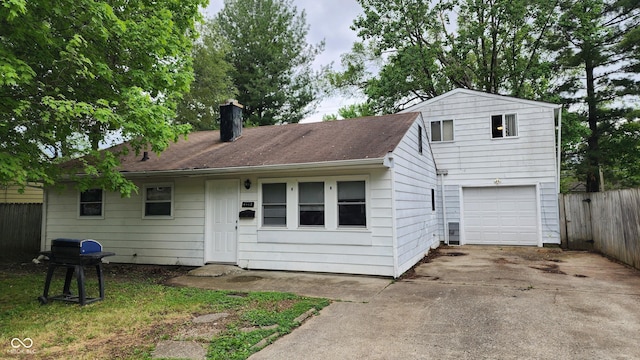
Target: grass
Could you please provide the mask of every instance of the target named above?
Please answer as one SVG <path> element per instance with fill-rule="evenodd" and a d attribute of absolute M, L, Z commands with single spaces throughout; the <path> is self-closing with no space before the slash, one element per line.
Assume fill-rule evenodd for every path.
<path fill-rule="evenodd" d="M 260 348 L 254 345 L 273 334 L 284 335 L 300 325 L 293 320 L 311 308 L 319 310 L 328 305 L 329 300 L 302 297 L 287 293 L 241 293 L 165 286 L 161 283 L 169 276 L 179 275 L 186 270 L 177 270 L 168 274 L 161 267 L 127 266 L 108 265 L 105 269 L 106 281 L 106 299 L 82 307 L 54 300 L 43 306 L 37 300 L 44 286 L 46 267 L 42 265 L 0 266 L 0 357 L 27 358 L 60 359 L 92 359 L 99 358 L 150 359 L 156 344 L 161 340 L 184 339 L 185 330 L 192 328 L 191 320 L 198 315 L 225 312 L 228 316 L 208 326 L 214 328 L 211 337 L 204 340 L 208 345 L 208 359 L 245 359 Z M 60 268 L 52 281 L 50 295 L 58 295 L 62 290 L 64 271 Z M 33 340 L 33 347 L 13 349 L 10 344 L 13 338 Z M 97 296 L 97 282 L 94 276 L 88 276 L 86 287 L 90 296 Z"/>

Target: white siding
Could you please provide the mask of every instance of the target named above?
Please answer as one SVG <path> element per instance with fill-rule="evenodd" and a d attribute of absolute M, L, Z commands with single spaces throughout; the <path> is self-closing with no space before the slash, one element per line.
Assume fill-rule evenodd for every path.
<path fill-rule="evenodd" d="M 260 269 L 366 274 L 371 275 L 394 276 L 393 257 L 393 230 L 391 192 L 391 175 L 388 169 L 382 168 L 375 170 L 345 171 L 326 173 L 311 172 L 303 174 L 277 173 L 249 177 L 254 185 L 250 190 L 241 189 L 241 201 L 255 201 L 256 219 L 240 219 L 239 224 L 238 265 L 245 268 Z M 288 224 L 288 229 L 259 228 L 262 213 L 259 195 L 259 183 L 264 180 L 285 179 L 289 182 L 318 181 L 333 182 L 337 180 L 367 178 L 367 205 L 369 215 L 366 229 L 319 229 L 299 228 L 294 224 Z M 333 216 L 336 210 L 331 208 L 336 204 L 325 202 L 326 216 Z M 331 221 L 326 220 L 327 228 Z M 326 193 L 325 197 L 333 195 Z"/>
<path fill-rule="evenodd" d="M 410 110 L 421 112 L 426 123 L 435 120 L 454 119 L 454 142 L 432 142 L 431 146 L 438 169 L 445 169 L 449 172 L 445 179 L 445 184 L 460 184 L 464 186 L 493 185 L 494 179 L 501 179 L 503 185 L 511 185 L 534 184 L 540 182 L 555 182 L 556 171 L 555 134 L 554 110 L 549 107 L 536 106 L 528 102 L 523 102 L 512 99 L 494 96 L 484 96 L 462 92 L 441 98 L 439 101 L 420 104 Z M 518 137 L 491 139 L 491 115 L 515 113 L 517 117 L 519 132 Z"/>
<path fill-rule="evenodd" d="M 134 182 L 139 186 L 149 183 L 174 183 L 174 216 L 170 219 L 143 219 L 143 207 L 142 190 L 128 198 L 121 198 L 119 193 L 106 192 L 104 203 L 104 214 L 103 219 L 78 218 L 78 192 L 71 185 L 61 192 L 54 189 L 48 190 L 45 242 L 44 247 L 49 250 L 53 238 L 64 238 L 93 239 L 99 241 L 105 250 L 115 252 L 116 256 L 107 259 L 113 262 L 194 265 L 203 265 L 204 203 L 204 180 L 195 178 L 182 179 L 155 179 Z"/>
<path fill-rule="evenodd" d="M 442 189 L 439 184 L 436 191 L 437 195 L 437 200 L 436 204 L 438 216 L 438 233 L 441 241 L 444 242 L 448 240 L 448 236 L 445 236 L 445 232 L 449 228 L 444 226 L 443 214 L 446 214 L 446 223 L 456 222 L 460 223 L 460 187 L 456 185 L 444 185 L 445 199 L 444 207 L 445 205 L 447 211 L 442 211 L 443 202 L 442 201 Z"/>
<path fill-rule="evenodd" d="M 432 210 L 431 189 L 437 191 L 437 182 L 434 162 L 426 140 L 425 125 L 419 120 L 410 129 L 393 153 L 393 184 L 397 245 L 397 268 L 394 276 L 399 276 L 425 256 L 429 249 L 439 245 L 437 212 Z M 418 142 L 419 125 L 423 131 L 423 151 L 419 154 L 418 147 Z"/>
<path fill-rule="evenodd" d="M 442 177 L 446 191 L 447 222 L 461 221 L 459 213 L 461 197 L 455 194 L 462 187 L 495 186 L 497 181 L 500 186 L 526 186 L 540 185 L 541 202 L 540 211 L 542 243 L 559 243 L 559 230 L 557 216 L 556 171 L 555 118 L 553 105 L 505 97 L 459 89 L 434 99 L 418 104 L 407 110 L 421 112 L 428 130 L 430 121 L 443 120 L 454 120 L 454 140 L 447 142 L 430 142 L 437 169 L 447 171 L 448 175 Z M 516 114 L 518 125 L 518 137 L 491 139 L 491 115 Z M 439 232 L 443 234 L 445 227 L 441 214 L 439 214 Z M 439 199 L 440 207 L 443 200 Z"/>
<path fill-rule="evenodd" d="M 540 192 L 542 237 L 544 243 L 559 244 L 561 243 L 560 237 L 558 199 L 556 186 L 555 182 L 551 183 L 541 183 L 539 188 Z"/>

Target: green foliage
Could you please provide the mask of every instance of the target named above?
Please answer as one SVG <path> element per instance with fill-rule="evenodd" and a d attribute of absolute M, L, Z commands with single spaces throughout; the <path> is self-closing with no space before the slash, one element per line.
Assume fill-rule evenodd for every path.
<path fill-rule="evenodd" d="M 436 3 L 424 0 L 399 1 L 377 0 L 367 1 L 361 0 L 364 14 L 355 19 L 353 27 L 363 42 L 354 44 L 352 52 L 342 57 L 343 72 L 329 74 L 329 82 L 338 87 L 356 87 L 364 92 L 376 112 L 395 112 L 415 102 L 434 97 L 456 87 L 471 88 L 493 93 L 498 93 L 531 98 L 541 98 L 546 94 L 551 76 L 549 63 L 545 61 L 541 53 L 542 43 L 549 34 L 549 28 L 554 19 L 552 5 L 545 1 L 505 1 L 445 0 Z M 457 29 L 452 31 L 453 25 L 451 18 L 457 19 Z M 378 74 L 371 72 L 372 68 L 379 68 Z"/>
<path fill-rule="evenodd" d="M 614 187 L 637 184 L 640 176 L 636 158 L 638 141 L 636 126 L 638 119 L 637 107 L 640 100 L 640 90 L 638 83 L 640 64 L 636 39 L 638 35 L 637 30 L 640 23 L 640 3 L 635 1 L 596 0 L 572 1 L 559 1 L 560 18 L 554 28 L 556 35 L 549 43 L 549 49 L 555 52 L 555 69 L 562 80 L 557 90 L 564 98 L 565 103 L 572 106 L 588 127 L 588 132 L 584 136 L 582 161 L 576 168 L 576 174 L 586 182 L 587 191 L 599 191 L 602 187 L 599 174 L 603 171 L 609 187 Z"/>
<path fill-rule="evenodd" d="M 159 152 L 188 131 L 190 127 L 173 123 L 176 104 L 188 88 L 193 76 L 190 53 L 191 45 L 196 35 L 194 24 L 199 15 L 199 7 L 206 4 L 207 0 L 159 0 L 151 4 L 143 0 L 106 2 L 85 0 L 37 1 L 3 1 L 0 10 L 0 99 L 0 115 L 3 119 L 0 129 L 0 185 L 16 184 L 23 186 L 30 181 L 40 181 L 49 186 L 69 174 L 98 172 L 92 179 L 101 186 L 127 195 L 136 188 L 114 170 L 118 163 L 118 154 L 98 156 L 95 152 L 100 145 L 109 146 L 118 138 L 131 139 L 131 151 L 147 149 Z M 57 166 L 61 161 L 93 154 L 79 163 L 83 166 L 62 169 Z M 83 181 L 87 186 L 94 181 L 88 179 Z"/>
<path fill-rule="evenodd" d="M 311 68 L 313 60 L 324 48 L 324 43 L 309 45 L 306 41 L 308 30 L 305 11 L 299 12 L 290 0 L 226 0 L 225 5 L 216 18 L 222 35 L 231 44 L 227 59 L 235 67 L 232 73 L 235 85 L 238 89 L 238 101 L 244 105 L 245 121 L 255 125 L 268 125 L 282 122 L 297 123 L 312 111 L 319 98 L 319 74 Z"/>
<path fill-rule="evenodd" d="M 344 107 L 338 109 L 338 115 L 332 114 L 327 115 L 323 115 L 323 121 L 330 121 L 337 120 L 339 115 L 342 119 L 360 118 L 358 117 L 374 116 L 375 113 L 369 103 L 363 103 L 359 104 L 351 104 Z"/>
<path fill-rule="evenodd" d="M 190 124 L 194 130 L 208 130 L 220 128 L 217 122 L 219 116 L 219 105 L 228 100 L 237 96 L 237 90 L 231 77 L 232 65 L 226 61 L 226 57 L 230 49 L 225 40 L 221 35 L 216 22 L 209 19 L 200 29 L 201 37 L 195 42 L 192 52 L 193 56 L 194 78 L 190 90 L 184 97 L 177 110 L 177 121 L 181 123 Z"/>

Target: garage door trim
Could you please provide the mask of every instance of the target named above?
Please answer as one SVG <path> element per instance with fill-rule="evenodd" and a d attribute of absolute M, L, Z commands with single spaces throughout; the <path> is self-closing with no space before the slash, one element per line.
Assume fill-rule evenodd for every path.
<path fill-rule="evenodd" d="M 541 204 L 539 184 L 534 184 L 501 185 L 491 186 L 474 185 L 470 186 L 460 186 L 459 190 L 460 194 L 460 244 L 469 244 L 467 230 L 467 224 L 465 204 L 465 195 L 464 197 L 465 190 L 478 189 L 489 189 L 512 188 L 533 188 L 535 195 L 535 239 L 531 239 L 531 241 L 525 244 L 518 244 L 516 245 L 533 246 L 542 246 L 542 234 L 541 229 L 542 229 L 540 209 Z M 503 245 L 507 246 L 516 244 L 508 244 L 497 242 L 495 245 Z M 481 242 L 472 242 L 475 244 Z"/>

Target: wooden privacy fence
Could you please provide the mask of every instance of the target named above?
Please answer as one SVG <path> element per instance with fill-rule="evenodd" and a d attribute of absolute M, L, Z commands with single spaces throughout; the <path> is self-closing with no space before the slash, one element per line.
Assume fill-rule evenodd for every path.
<path fill-rule="evenodd" d="M 42 211 L 42 204 L 22 204 L 12 203 L 10 204 L 0 204 L 0 252 L 4 255 L 10 255 L 13 253 L 19 253 L 32 252 L 36 253 L 40 250 Z"/>
<path fill-rule="evenodd" d="M 559 196 L 561 235 L 563 245 L 570 249 L 593 249 L 619 260 L 636 268 L 640 269 L 640 189 L 628 189 L 596 193 L 562 194 Z"/>

